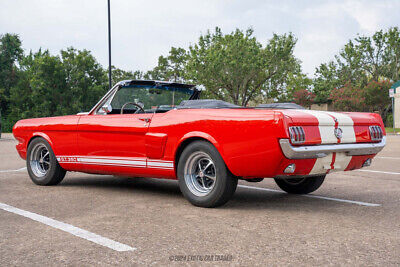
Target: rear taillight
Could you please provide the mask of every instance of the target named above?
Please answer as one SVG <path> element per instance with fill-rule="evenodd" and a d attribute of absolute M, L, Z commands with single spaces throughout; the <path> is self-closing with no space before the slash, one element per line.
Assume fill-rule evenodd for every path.
<path fill-rule="evenodd" d="M 299 144 L 305 142 L 305 133 L 302 127 L 300 126 L 294 126 L 289 128 L 290 137 L 292 144 Z"/>
<path fill-rule="evenodd" d="M 370 126 L 369 128 L 371 139 L 372 140 L 382 140 L 383 136 L 383 132 L 380 126 Z"/>

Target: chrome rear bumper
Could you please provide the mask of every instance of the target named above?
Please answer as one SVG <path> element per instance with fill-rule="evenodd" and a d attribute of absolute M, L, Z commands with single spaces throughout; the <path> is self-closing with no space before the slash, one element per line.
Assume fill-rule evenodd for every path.
<path fill-rule="evenodd" d="M 384 147 L 386 143 L 386 136 L 384 136 L 380 143 L 369 143 L 347 144 L 337 144 L 325 145 L 303 146 L 291 146 L 289 139 L 280 139 L 279 141 L 282 151 L 286 158 L 293 159 L 321 158 L 326 156 L 331 153 L 336 152 L 344 152 L 349 156 L 362 155 L 366 155 L 375 154 L 381 151 Z"/>

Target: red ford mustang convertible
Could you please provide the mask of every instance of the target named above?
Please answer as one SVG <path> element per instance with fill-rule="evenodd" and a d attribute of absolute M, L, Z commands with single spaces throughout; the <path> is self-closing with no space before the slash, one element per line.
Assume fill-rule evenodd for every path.
<path fill-rule="evenodd" d="M 58 117 L 18 120 L 13 129 L 13 133 L 18 142 L 17 149 L 21 157 L 27 161 L 28 172 L 33 182 L 39 185 L 54 185 L 60 183 L 68 171 L 135 177 L 152 177 L 178 179 L 180 189 L 185 197 L 194 205 L 205 207 L 215 207 L 226 203 L 234 193 L 239 179 L 256 182 L 266 177 L 274 178 L 279 187 L 288 193 L 305 194 L 312 192 L 320 187 L 328 173 L 336 171 L 349 171 L 371 165 L 371 160 L 385 145 L 386 136 L 381 117 L 373 113 L 342 113 L 313 111 L 287 105 L 261 105 L 255 108 L 244 108 L 219 100 L 199 100 L 200 91 L 194 86 L 167 82 L 130 80 L 117 83 L 88 113 Z"/>

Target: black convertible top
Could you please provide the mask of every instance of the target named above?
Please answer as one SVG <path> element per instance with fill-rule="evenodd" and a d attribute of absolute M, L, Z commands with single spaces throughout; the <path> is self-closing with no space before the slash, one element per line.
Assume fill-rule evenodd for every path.
<path fill-rule="evenodd" d="M 268 104 L 261 104 L 256 107 L 258 109 L 305 109 L 305 108 L 297 104 L 293 103 L 272 103 Z"/>
<path fill-rule="evenodd" d="M 211 109 L 216 108 L 214 109 L 223 108 L 241 108 L 240 106 L 227 102 L 221 100 L 209 99 L 203 99 L 201 100 L 185 100 L 180 103 L 181 104 L 176 107 L 178 109 Z"/>
<path fill-rule="evenodd" d="M 236 105 L 233 104 L 225 101 L 212 99 L 206 99 L 202 100 L 185 100 L 180 103 L 181 104 L 175 107 L 178 109 L 212 109 L 233 108 L 243 108 L 243 107 Z M 304 107 L 294 103 L 271 103 L 269 104 L 261 104 L 256 107 L 256 109 L 304 109 Z"/>

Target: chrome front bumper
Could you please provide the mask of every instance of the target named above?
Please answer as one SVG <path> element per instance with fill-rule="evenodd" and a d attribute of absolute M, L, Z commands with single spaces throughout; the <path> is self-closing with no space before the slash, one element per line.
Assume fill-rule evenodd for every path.
<path fill-rule="evenodd" d="M 308 146 L 291 146 L 289 139 L 280 139 L 279 141 L 282 151 L 286 158 L 293 159 L 299 159 L 320 158 L 325 157 L 329 154 L 335 152 L 345 152 L 348 156 L 376 154 L 382 150 L 386 144 L 386 136 L 384 136 L 380 143 L 367 143 L 345 144 L 320 145 Z"/>

